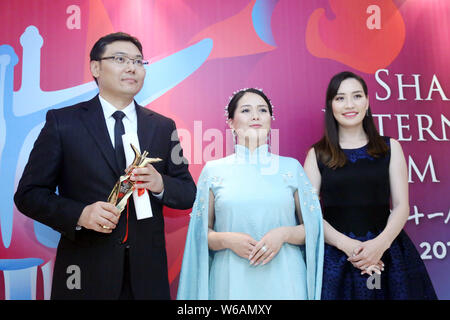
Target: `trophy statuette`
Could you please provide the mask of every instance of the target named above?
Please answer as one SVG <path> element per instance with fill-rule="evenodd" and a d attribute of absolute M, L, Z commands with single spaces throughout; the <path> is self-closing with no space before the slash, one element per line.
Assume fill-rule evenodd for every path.
<path fill-rule="evenodd" d="M 136 182 L 130 180 L 134 168 L 140 168 L 144 167 L 148 164 L 155 163 L 163 160 L 159 158 L 147 158 L 148 152 L 144 151 L 141 155 L 140 153 L 133 144 L 130 144 L 134 152 L 135 156 L 134 160 L 124 175 L 120 176 L 119 180 L 117 181 L 108 198 L 108 202 L 114 204 L 121 213 L 127 204 L 127 201 L 135 189 Z"/>

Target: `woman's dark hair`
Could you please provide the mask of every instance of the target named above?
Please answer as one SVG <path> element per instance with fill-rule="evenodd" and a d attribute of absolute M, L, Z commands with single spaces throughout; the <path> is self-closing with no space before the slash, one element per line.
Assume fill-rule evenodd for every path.
<path fill-rule="evenodd" d="M 318 142 L 313 145 L 317 158 L 328 167 L 334 169 L 346 165 L 347 159 L 339 144 L 339 129 L 338 124 L 333 114 L 332 103 L 342 82 L 347 79 L 352 78 L 358 81 L 361 85 L 367 98 L 368 90 L 365 81 L 359 76 L 351 72 L 345 71 L 333 76 L 328 86 L 326 94 L 325 127 L 324 135 Z M 384 140 L 379 134 L 375 126 L 369 105 L 367 113 L 363 120 L 363 128 L 368 138 L 367 152 L 373 157 L 378 157 L 386 155 L 388 151 L 388 147 Z"/>
<path fill-rule="evenodd" d="M 234 94 L 229 102 L 227 107 L 228 119 L 233 119 L 239 100 L 246 94 L 244 93 L 254 93 L 260 96 L 264 99 L 268 106 L 270 115 L 272 116 L 272 106 L 271 102 L 268 98 L 261 90 L 254 88 L 247 88 L 239 91 L 235 93 Z"/>
<path fill-rule="evenodd" d="M 90 61 L 99 61 L 104 53 L 107 45 L 113 42 L 118 41 L 127 41 L 133 43 L 137 47 L 143 57 L 142 45 L 138 39 L 126 33 L 120 32 L 112 33 L 102 37 L 95 43 L 90 52 Z M 94 77 L 95 82 L 97 83 L 97 79 Z"/>

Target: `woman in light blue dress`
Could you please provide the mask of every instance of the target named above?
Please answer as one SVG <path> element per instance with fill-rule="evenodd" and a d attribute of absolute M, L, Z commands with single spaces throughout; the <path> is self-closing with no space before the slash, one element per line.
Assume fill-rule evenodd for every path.
<path fill-rule="evenodd" d="M 323 232 L 320 205 L 316 194 L 298 161 L 292 158 L 278 156 L 269 152 L 267 143 L 272 117 L 272 104 L 262 91 L 252 88 L 239 91 L 231 99 L 227 109 L 229 125 L 237 139 L 234 155 L 208 162 L 202 170 L 198 183 L 197 197 L 191 214 L 178 290 L 178 299 L 320 299 L 323 261 Z"/>

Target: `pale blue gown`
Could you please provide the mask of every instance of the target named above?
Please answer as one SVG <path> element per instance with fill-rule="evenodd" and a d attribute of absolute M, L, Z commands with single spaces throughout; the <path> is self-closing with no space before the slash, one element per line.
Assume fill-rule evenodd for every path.
<path fill-rule="evenodd" d="M 178 299 L 320 299 L 323 261 L 323 230 L 320 206 L 317 196 L 298 161 L 292 158 L 283 157 L 269 153 L 267 145 L 260 146 L 252 153 L 244 146 L 236 145 L 234 154 L 224 158 L 208 162 L 203 169 L 198 182 L 196 199 L 191 216 L 186 243 L 178 290 Z M 213 251 L 207 248 L 209 189 L 214 193 L 215 215 L 214 230 L 218 232 L 239 232 L 248 234 L 258 241 L 270 230 L 284 226 L 295 226 L 299 224 L 295 210 L 294 193 L 298 190 L 306 239 L 304 247 L 284 243 L 277 255 L 266 265 L 251 266 L 248 259 L 240 257 L 229 249 Z"/>

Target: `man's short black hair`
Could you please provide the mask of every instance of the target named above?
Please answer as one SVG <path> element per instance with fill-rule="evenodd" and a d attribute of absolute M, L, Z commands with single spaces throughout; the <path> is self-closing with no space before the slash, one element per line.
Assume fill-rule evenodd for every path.
<path fill-rule="evenodd" d="M 133 43 L 137 47 L 143 57 L 142 45 L 138 39 L 126 33 L 122 32 L 118 32 L 116 33 L 112 33 L 102 37 L 95 43 L 91 50 L 90 55 L 90 61 L 100 61 L 105 51 L 106 46 L 111 43 L 117 41 L 127 41 Z M 94 77 L 95 82 L 98 84 L 98 80 Z"/>
<path fill-rule="evenodd" d="M 139 50 L 143 57 L 142 45 L 138 39 L 126 33 L 120 32 L 112 33 L 102 37 L 95 43 L 91 50 L 90 55 L 90 61 L 98 61 L 102 56 L 105 51 L 105 47 L 109 44 L 116 41 L 127 41 L 133 43 Z"/>

